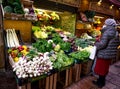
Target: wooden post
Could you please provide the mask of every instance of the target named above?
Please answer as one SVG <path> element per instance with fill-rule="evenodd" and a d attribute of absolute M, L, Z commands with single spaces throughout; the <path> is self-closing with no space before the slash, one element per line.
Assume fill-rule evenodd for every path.
<path fill-rule="evenodd" d="M 76 82 L 80 80 L 81 70 L 81 64 L 75 64 L 73 68 L 73 78 L 74 82 Z"/>
<path fill-rule="evenodd" d="M 56 74 L 55 72 L 54 77 L 53 89 L 56 89 L 57 77 L 57 72 Z"/>
<path fill-rule="evenodd" d="M 53 76 L 55 75 L 48 76 L 50 77 L 49 80 L 50 78 L 49 84 L 49 88 L 52 89 L 53 87 Z"/>
<path fill-rule="evenodd" d="M 69 72 L 69 86 L 72 82 L 72 67 L 70 67 Z"/>
<path fill-rule="evenodd" d="M 65 79 L 66 77 L 65 82 L 65 87 L 69 86 L 72 82 L 72 67 L 68 68 L 70 69 L 66 69 L 66 76 Z"/>
<path fill-rule="evenodd" d="M 66 76 L 65 83 L 65 87 L 68 86 L 69 82 L 68 84 L 69 80 L 68 81 L 69 73 L 69 69 L 66 69 Z"/>
<path fill-rule="evenodd" d="M 28 87 L 25 89 L 31 89 L 31 83 L 27 83 L 26 87 Z"/>
<path fill-rule="evenodd" d="M 52 75 L 47 77 L 46 80 L 46 85 L 45 89 L 56 89 L 57 76 L 57 73 L 53 74 Z"/>
<path fill-rule="evenodd" d="M 49 80 L 50 80 L 48 76 L 46 79 L 46 83 L 45 87 L 46 85 L 45 89 L 49 89 Z"/>

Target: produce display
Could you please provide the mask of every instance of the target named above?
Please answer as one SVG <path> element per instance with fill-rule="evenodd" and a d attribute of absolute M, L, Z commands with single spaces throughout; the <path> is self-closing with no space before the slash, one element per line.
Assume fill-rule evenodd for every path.
<path fill-rule="evenodd" d="M 30 8 L 24 8 L 24 11 L 25 15 L 35 15 L 34 9 L 32 7 Z"/>
<path fill-rule="evenodd" d="M 21 59 L 19 58 L 24 58 L 28 53 L 29 52 L 29 48 L 25 45 L 21 45 L 23 46 L 9 48 L 8 51 L 9 55 L 11 56 L 14 62 L 17 62 Z"/>
<path fill-rule="evenodd" d="M 49 58 L 48 54 L 50 53 L 45 52 L 47 53 L 39 53 L 37 56 L 30 60 L 24 59 L 26 58 L 21 58 L 19 62 L 18 62 L 14 65 L 13 66 L 13 71 L 15 71 L 15 72 L 18 77 L 18 78 L 22 78 L 35 77 L 45 74 L 47 74 L 51 69 L 52 71 L 53 65 L 52 67 L 52 63 L 49 59 Z"/>
<path fill-rule="evenodd" d="M 22 8 L 22 6 L 20 2 L 20 0 L 6 0 L 8 1 L 4 0 L 3 0 L 3 4 L 4 8 L 3 8 L 5 13 L 13 13 L 20 14 L 24 14 L 24 12 Z"/>
<path fill-rule="evenodd" d="M 39 39 L 41 40 L 38 40 L 34 43 L 32 44 L 34 48 L 37 48 L 35 49 L 39 52 L 45 53 L 43 52 L 49 52 L 53 49 L 52 42 L 50 42 L 44 39 Z"/>
<path fill-rule="evenodd" d="M 69 51 L 71 47 L 71 43 L 66 41 L 68 40 L 67 39 L 65 35 L 60 35 L 63 33 L 59 33 L 55 31 L 49 29 L 53 29 L 50 27 L 46 27 L 47 31 L 46 30 L 46 34 L 48 34 L 48 37 L 46 38 L 41 38 L 36 40 L 31 46 L 32 47 L 27 47 L 26 45 L 22 45 L 17 47 L 12 47 L 8 49 L 8 52 L 10 57 L 13 61 L 14 62 L 12 66 L 13 68 L 13 69 L 18 77 L 18 78 L 22 78 L 33 77 L 39 76 L 43 74 L 47 74 L 47 72 L 48 72 L 54 68 L 60 70 L 62 68 L 66 66 L 68 66 L 74 63 L 74 59 L 67 56 L 67 55 L 64 53 Z M 33 68 L 33 64 L 34 65 L 34 69 L 31 69 L 31 73 L 28 69 Z M 54 60 L 53 52 L 55 56 L 56 54 L 56 58 Z M 37 72 L 36 72 L 39 67 L 40 67 L 40 70 Z M 47 61 L 42 61 L 45 60 Z M 46 57 L 45 55 L 46 53 Z"/>
<path fill-rule="evenodd" d="M 43 38 L 48 38 L 49 35 L 53 35 L 51 34 L 54 33 L 54 29 L 56 29 L 51 26 L 46 26 L 39 28 L 41 27 L 36 26 L 32 26 L 32 30 L 35 37 L 38 38 L 45 39 Z"/>
<path fill-rule="evenodd" d="M 61 14 L 60 15 L 61 19 L 60 17 L 61 21 L 61 26 L 63 30 L 64 28 L 64 30 L 69 32 L 73 34 L 75 33 L 75 29 L 76 19 L 76 14 L 67 12 L 66 11 Z"/>
<path fill-rule="evenodd" d="M 37 8 L 33 8 L 36 16 L 37 18 L 37 19 L 33 24 L 37 26 L 41 26 L 54 25 L 58 22 L 59 22 L 60 18 L 58 14 L 59 13 L 54 12 L 56 11 L 51 11 L 39 9 Z"/>
<path fill-rule="evenodd" d="M 78 60 L 85 61 L 83 60 L 88 60 L 89 56 L 90 56 L 90 52 L 89 52 L 85 50 L 81 50 L 83 51 L 78 51 L 70 53 L 69 55 L 73 58 L 77 59 Z"/>
<path fill-rule="evenodd" d="M 52 71 L 52 70 L 56 70 L 59 71 L 76 63 L 76 60 L 83 61 L 88 60 L 92 47 L 93 43 L 94 45 L 95 40 L 86 33 L 79 38 L 77 38 L 74 34 L 63 30 L 58 28 L 53 27 L 51 24 L 51 22 L 55 22 L 59 20 L 61 20 L 60 19 L 59 15 L 55 12 L 48 12 L 42 11 L 39 9 L 34 9 L 35 15 L 37 15 L 38 20 L 35 22 L 33 22 L 34 25 L 37 21 L 37 24 L 32 26 L 32 33 L 33 37 L 32 39 L 34 40 L 30 46 L 20 44 L 14 29 L 10 29 L 6 30 L 6 35 L 8 48 L 9 60 L 12 67 L 14 71 L 18 78 L 32 78 L 37 77 L 42 75 L 46 75 Z M 28 13 L 28 11 L 25 7 L 24 11 L 27 13 Z"/>
<path fill-rule="evenodd" d="M 91 44 L 95 43 L 94 42 L 94 39 L 85 39 L 77 38 L 71 34 L 68 35 L 61 31 L 55 30 L 55 28 L 51 26 L 41 27 L 33 26 L 32 31 L 33 29 L 34 36 L 38 39 L 33 43 L 32 43 L 30 47 L 25 46 L 27 45 L 23 45 L 16 47 L 12 47 L 8 49 L 8 52 L 10 57 L 13 61 L 14 62 L 12 66 L 14 71 L 18 77 L 19 78 L 24 78 L 35 77 L 46 74 L 52 70 L 54 69 L 56 70 L 60 70 L 65 67 L 70 66 L 75 63 L 76 63 L 76 60 L 83 61 L 87 60 L 89 59 L 90 51 L 92 48 Z M 42 31 L 47 35 L 46 37 L 39 34 L 38 35 L 38 31 Z M 39 33 L 43 34 L 41 32 Z M 37 37 L 39 36 L 40 38 Z"/>
<path fill-rule="evenodd" d="M 101 31 L 100 30 L 96 30 L 96 29 L 92 31 L 91 34 L 93 37 L 96 37 L 101 35 Z"/>
<path fill-rule="evenodd" d="M 49 12 L 51 13 L 44 11 L 43 11 L 39 9 L 34 9 L 35 12 L 38 18 L 38 20 L 51 21 L 55 21 L 60 19 L 59 15 L 57 14 L 55 13 L 57 12 Z"/>
<path fill-rule="evenodd" d="M 78 47 L 75 42 L 76 42 L 76 37 L 74 36 L 69 36 L 68 40 L 66 41 L 69 42 L 71 45 L 71 49 L 73 52 L 78 50 Z"/>
<path fill-rule="evenodd" d="M 94 47 L 90 45 L 88 46 L 83 48 L 79 46 L 78 47 L 78 51 L 71 52 L 69 55 L 71 57 L 79 61 L 84 61 L 89 59 L 90 54 L 91 50 L 91 49 Z"/>
<path fill-rule="evenodd" d="M 95 41 L 95 39 L 94 38 L 90 39 L 85 39 L 77 38 L 75 42 L 76 45 L 82 48 L 88 47 L 89 46 L 94 45 Z"/>
<path fill-rule="evenodd" d="M 63 50 L 58 51 L 60 52 L 55 52 L 51 53 L 50 59 L 53 63 L 54 68 L 60 70 L 60 69 L 73 64 L 74 63 L 74 59 L 72 58 L 71 58 L 65 54 Z"/>
<path fill-rule="evenodd" d="M 80 37 L 81 38 L 76 38 L 75 43 L 78 47 L 83 49 L 87 47 L 93 46 L 96 40 L 96 38 L 92 38 L 94 37 L 88 35 L 87 33 L 83 33 Z"/>
<path fill-rule="evenodd" d="M 33 27 L 34 35 L 37 39 L 39 36 L 39 39 L 35 42 L 37 43 L 33 43 L 33 47 L 37 48 L 37 50 L 39 50 L 41 52 L 49 52 L 53 49 L 57 51 L 59 51 L 59 49 L 66 51 L 69 51 L 71 47 L 71 46 L 70 42 L 67 42 L 68 38 L 67 40 L 67 36 L 66 36 L 61 33 L 56 32 L 55 29 L 55 28 L 49 26 L 42 28 L 40 28 L 45 30 L 38 31 L 41 29 L 39 28 L 35 26 Z M 44 33 L 43 36 L 39 34 L 42 34 L 44 31 L 45 35 Z"/>
<path fill-rule="evenodd" d="M 82 33 L 82 36 L 81 34 L 80 38 L 85 39 L 91 39 L 93 38 L 86 33 Z"/>
<path fill-rule="evenodd" d="M 52 63 L 49 59 L 49 52 L 46 52 L 42 53 L 38 52 L 34 49 L 30 48 L 25 45 L 24 45 L 17 47 L 9 48 L 8 51 L 10 57 L 8 58 L 10 58 L 10 62 L 12 65 L 13 70 L 16 74 L 18 77 L 19 78 L 35 77 L 38 76 L 45 74 L 51 70 L 52 70 L 53 66 L 52 67 Z"/>
<path fill-rule="evenodd" d="M 100 34 L 98 31 L 94 32 L 92 32 L 92 36 L 90 36 L 86 33 L 85 33 L 79 38 L 78 38 L 74 35 L 75 31 L 76 18 L 76 14 L 64 12 L 63 13 L 59 12 L 44 10 L 38 9 L 34 7 L 31 4 L 31 7 L 22 8 L 20 2 L 19 4 L 19 0 L 7 0 L 8 5 L 4 7 L 4 11 L 10 13 L 15 13 L 19 14 L 15 16 L 17 16 L 21 18 L 21 20 L 27 19 L 27 20 L 31 21 L 32 25 L 31 38 L 32 36 L 31 44 L 29 45 L 21 44 L 18 35 L 15 29 L 6 29 L 6 43 L 9 60 L 10 63 L 14 73 L 17 77 L 16 78 L 18 83 L 20 82 L 22 85 L 22 82 L 29 82 L 37 80 L 43 78 L 44 75 L 46 77 L 57 72 L 59 72 L 65 70 L 69 68 L 75 64 L 81 63 L 89 60 L 90 53 L 95 41 L 94 37 L 99 34 Z M 74 72 L 71 69 L 66 71 L 66 78 L 68 77 L 68 71 L 70 72 L 69 73 Z M 79 72 L 78 68 L 75 68 L 75 73 Z M 50 83 L 52 78 L 51 76 L 49 80 Z M 12 18 L 16 20 L 19 18 Z M 54 76 L 53 76 L 54 79 L 56 77 Z M 56 79 L 55 81 L 52 82 L 56 82 Z"/>

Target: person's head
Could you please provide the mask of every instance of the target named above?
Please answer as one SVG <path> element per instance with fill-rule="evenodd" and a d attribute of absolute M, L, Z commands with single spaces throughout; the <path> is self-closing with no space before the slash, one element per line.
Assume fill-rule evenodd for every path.
<path fill-rule="evenodd" d="M 116 26 L 116 21 L 113 19 L 109 18 L 107 19 L 106 19 L 104 23 L 106 24 L 104 25 L 111 26 Z"/>

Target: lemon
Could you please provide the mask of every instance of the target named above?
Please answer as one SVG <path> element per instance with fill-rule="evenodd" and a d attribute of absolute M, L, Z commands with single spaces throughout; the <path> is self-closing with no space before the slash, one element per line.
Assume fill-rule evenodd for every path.
<path fill-rule="evenodd" d="M 21 46 L 26 50 L 27 50 L 27 46 L 25 45 Z"/>
<path fill-rule="evenodd" d="M 18 62 L 19 60 L 18 56 L 17 58 L 16 56 L 14 59 L 14 62 Z"/>

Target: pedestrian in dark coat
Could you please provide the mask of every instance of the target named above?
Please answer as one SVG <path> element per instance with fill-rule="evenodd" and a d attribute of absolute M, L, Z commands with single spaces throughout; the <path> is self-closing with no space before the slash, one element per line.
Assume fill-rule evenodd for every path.
<path fill-rule="evenodd" d="M 116 58 L 117 50 L 117 48 L 120 44 L 118 31 L 117 31 L 115 27 L 116 25 L 116 21 L 113 19 L 107 18 L 109 19 L 106 19 L 104 24 L 105 24 L 101 31 L 101 36 L 100 41 L 96 42 L 95 45 L 97 48 L 96 58 L 97 57 L 96 63 L 94 68 L 94 72 L 99 75 L 99 79 L 98 77 L 97 81 L 93 81 L 94 84 L 101 88 L 102 87 L 105 85 L 105 78 L 109 71 L 109 67 L 111 63 L 111 59 L 112 60 Z"/>

